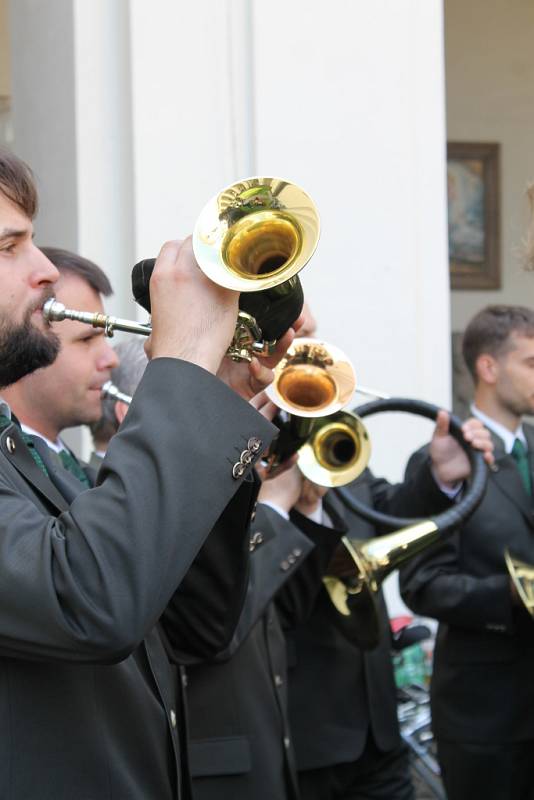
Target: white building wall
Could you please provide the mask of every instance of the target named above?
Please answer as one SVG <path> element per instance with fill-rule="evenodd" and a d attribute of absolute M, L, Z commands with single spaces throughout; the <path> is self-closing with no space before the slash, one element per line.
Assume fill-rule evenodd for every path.
<path fill-rule="evenodd" d="M 491 141 L 501 143 L 501 179 L 500 184 L 502 289 L 489 291 L 453 291 L 452 296 L 453 331 L 463 331 L 472 316 L 486 304 L 503 303 L 532 305 L 534 301 L 534 274 L 525 271 L 522 246 L 528 225 L 529 215 L 525 192 L 527 184 L 534 181 L 534 149 L 532 145 L 532 133 L 534 129 L 534 50 L 532 46 L 532 33 L 534 29 L 534 3 L 523 0 L 470 0 L 470 13 L 466 14 L 464 0 L 445 0 L 445 39 L 447 86 L 447 117 L 448 139 L 455 141 Z"/>
<path fill-rule="evenodd" d="M 450 405 L 449 326 L 446 239 L 444 90 L 441 0 L 334 0 L 328 6 L 318 0 L 271 0 L 269 4 L 256 0 L 116 0 L 12 0 L 15 149 L 36 167 L 42 186 L 43 212 L 38 226 L 39 240 L 71 247 L 107 266 L 119 290 L 109 309 L 120 314 L 129 304 L 129 268 L 136 259 L 156 254 L 163 240 L 188 235 L 203 204 L 224 185 L 248 174 L 277 174 L 300 183 L 315 198 L 322 218 L 322 238 L 316 255 L 301 277 L 324 337 L 348 351 L 361 382 L 394 394 L 419 397 Z M 378 473 L 399 479 L 406 456 L 429 435 L 429 424 L 402 417 L 375 420 L 370 426 L 374 442 L 373 468 Z"/>

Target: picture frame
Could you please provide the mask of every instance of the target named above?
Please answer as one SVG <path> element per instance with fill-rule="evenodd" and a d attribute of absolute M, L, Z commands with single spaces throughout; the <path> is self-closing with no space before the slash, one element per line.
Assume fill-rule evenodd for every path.
<path fill-rule="evenodd" d="M 447 149 L 448 233 L 449 237 L 449 262 L 451 289 L 469 290 L 486 289 L 499 289 L 501 285 L 500 240 L 500 143 L 466 142 L 448 142 Z"/>

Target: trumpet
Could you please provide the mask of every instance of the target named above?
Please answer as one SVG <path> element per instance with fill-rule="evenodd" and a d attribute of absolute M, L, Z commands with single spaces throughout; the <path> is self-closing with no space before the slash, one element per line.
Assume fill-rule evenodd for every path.
<path fill-rule="evenodd" d="M 319 218 L 315 204 L 301 188 L 280 178 L 266 177 L 251 177 L 228 186 L 208 203 L 200 214 L 193 233 L 193 249 L 200 269 L 217 284 L 240 292 L 239 311 L 234 336 L 226 355 L 236 361 L 249 360 L 255 355 L 264 356 L 272 353 L 277 341 L 298 317 L 303 306 L 303 290 L 297 274 L 307 263 L 316 249 L 320 230 Z M 103 329 L 108 337 L 118 330 L 148 336 L 151 332 L 151 325 L 105 315 L 71 310 L 52 298 L 43 306 L 43 316 L 49 321 L 75 320 Z M 132 273 L 132 289 L 135 300 L 150 313 L 149 281 L 155 264 L 155 259 L 145 259 L 134 266 Z"/>
<path fill-rule="evenodd" d="M 334 491 L 350 511 L 377 525 L 398 529 L 389 535 L 375 537 L 363 542 L 342 537 L 342 542 L 353 564 L 348 578 L 331 574 L 324 577 L 323 582 L 332 602 L 333 622 L 362 649 L 369 649 L 378 645 L 380 634 L 380 616 L 378 592 L 386 577 L 416 555 L 441 540 L 449 532 L 469 517 L 481 502 L 486 486 L 487 470 L 482 453 L 474 449 L 464 441 L 460 420 L 451 415 L 449 431 L 467 453 L 471 466 L 471 483 L 460 502 L 448 510 L 428 520 L 405 519 L 383 514 L 362 503 L 345 488 L 338 487 Z M 423 401 L 399 398 L 389 398 L 376 401 L 357 408 L 358 414 L 363 418 L 374 413 L 390 411 L 405 411 L 436 420 L 439 408 Z M 531 592 L 534 583 L 530 583 Z"/>
<path fill-rule="evenodd" d="M 102 398 L 108 397 L 115 400 L 123 402 L 128 405 L 130 405 L 132 401 L 132 397 L 120 391 L 118 387 L 110 380 L 103 384 L 101 390 L 101 394 Z"/>
<path fill-rule="evenodd" d="M 356 452 L 362 453 L 360 442 L 368 441 L 353 415 L 340 412 L 355 391 L 356 379 L 352 365 L 343 351 L 318 339 L 305 337 L 296 339 L 276 368 L 273 382 L 266 391 L 269 398 L 280 410 L 278 422 L 280 433 L 267 458 L 272 465 L 282 462 L 295 452 L 299 453 L 299 466 L 307 477 L 320 483 L 319 475 L 308 471 L 314 455 L 325 471 L 330 463 L 332 474 L 339 467 L 354 466 Z"/>
<path fill-rule="evenodd" d="M 524 562 L 512 556 L 507 548 L 505 552 L 505 561 L 507 569 L 517 591 L 518 595 L 529 614 L 534 617 L 534 566 Z"/>

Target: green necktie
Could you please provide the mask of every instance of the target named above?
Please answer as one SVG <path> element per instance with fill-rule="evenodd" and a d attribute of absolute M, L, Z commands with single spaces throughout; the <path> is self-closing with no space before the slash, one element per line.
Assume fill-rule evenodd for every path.
<path fill-rule="evenodd" d="M 91 488 L 91 484 L 86 474 L 74 456 L 67 450 L 63 449 L 58 454 L 64 467 L 88 488 Z"/>
<path fill-rule="evenodd" d="M 43 460 L 35 448 L 34 443 L 30 436 L 23 432 L 19 427 L 19 431 L 31 454 L 36 464 L 47 477 L 49 477 L 49 473 Z M 14 421 L 3 415 L 0 415 L 0 431 L 12 424 L 16 424 Z"/>
<path fill-rule="evenodd" d="M 532 482 L 529 461 L 526 448 L 522 441 L 516 438 L 514 442 L 511 454 L 516 463 L 521 479 L 527 493 L 527 494 L 532 495 Z"/>

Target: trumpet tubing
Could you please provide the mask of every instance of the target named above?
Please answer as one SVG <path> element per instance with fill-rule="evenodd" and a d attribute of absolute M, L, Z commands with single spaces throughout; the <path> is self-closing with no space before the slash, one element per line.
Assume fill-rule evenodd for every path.
<path fill-rule="evenodd" d="M 43 306 L 43 316 L 48 322 L 68 320 L 78 321 L 92 326 L 96 328 L 103 328 L 106 336 L 113 337 L 115 331 L 117 330 L 149 336 L 151 332 L 151 328 L 150 324 L 145 324 L 100 313 L 84 312 L 66 308 L 63 304 L 54 298 L 50 298 Z"/>
<path fill-rule="evenodd" d="M 120 391 L 118 387 L 110 381 L 108 381 L 102 386 L 101 392 L 102 398 L 108 397 L 112 398 L 130 405 L 132 401 L 132 397 Z"/>

